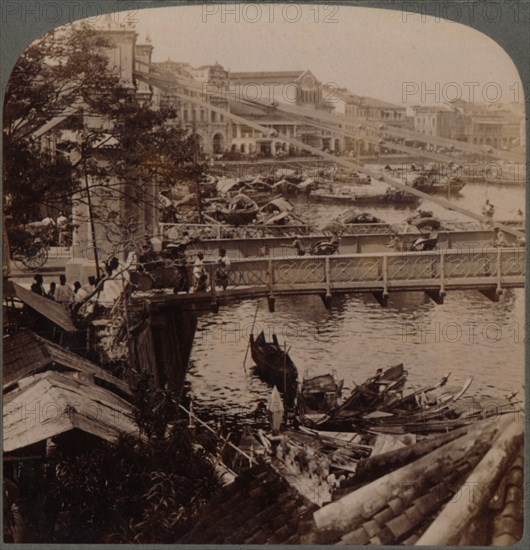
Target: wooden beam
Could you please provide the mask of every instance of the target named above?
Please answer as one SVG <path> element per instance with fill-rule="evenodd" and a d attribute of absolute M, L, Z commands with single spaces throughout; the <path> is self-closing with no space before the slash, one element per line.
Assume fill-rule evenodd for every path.
<path fill-rule="evenodd" d="M 445 292 L 440 291 L 436 290 L 426 290 L 425 293 L 430 299 L 436 303 L 436 304 L 441 305 L 444 303 Z"/>

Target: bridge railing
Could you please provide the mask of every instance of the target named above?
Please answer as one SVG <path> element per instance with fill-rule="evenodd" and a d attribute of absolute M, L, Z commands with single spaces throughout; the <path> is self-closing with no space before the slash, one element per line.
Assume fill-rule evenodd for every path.
<path fill-rule="evenodd" d="M 257 285 L 267 286 L 271 289 L 295 290 L 314 288 L 321 285 L 324 290 L 355 288 L 378 286 L 383 290 L 387 290 L 394 286 L 427 286 L 433 282 L 443 289 L 446 285 L 468 283 L 473 284 L 489 283 L 502 285 L 505 279 L 524 276 L 525 272 L 524 252 L 521 248 L 507 249 L 500 248 L 473 252 L 445 251 L 421 252 L 323 256 L 310 256 L 247 260 L 232 263 L 229 284 L 233 287 Z"/>
<path fill-rule="evenodd" d="M 447 250 L 427 252 L 383 253 L 325 256 L 298 256 L 275 258 L 257 258 L 233 261 L 229 269 L 227 291 L 243 294 L 252 291 L 273 296 L 276 292 L 281 294 L 322 293 L 330 295 L 335 291 L 381 291 L 386 294 L 392 290 L 430 290 L 463 289 L 495 287 L 499 290 L 505 286 L 520 287 L 524 286 L 525 266 L 524 248 L 492 248 L 476 252 Z M 215 294 L 222 291 L 216 286 L 216 263 L 208 263 L 204 266 L 208 274 L 207 291 Z M 172 286 L 178 275 L 179 267 L 165 268 L 165 286 Z M 193 281 L 193 264 L 185 266 L 189 281 Z"/>
<path fill-rule="evenodd" d="M 191 236 L 195 236 L 205 240 L 215 240 L 239 238 L 258 238 L 292 236 L 322 235 L 324 231 L 313 225 L 269 225 L 265 226 L 255 225 L 235 227 L 226 225 L 214 224 L 159 223 L 159 236 L 167 241 L 178 241 L 182 239 L 184 232 L 188 232 Z M 376 234 L 390 235 L 402 230 L 404 222 L 392 223 L 381 223 L 344 224 L 343 235 L 363 235 Z M 456 221 L 443 222 L 444 231 L 465 231 L 480 228 L 480 224 L 476 222 Z"/>

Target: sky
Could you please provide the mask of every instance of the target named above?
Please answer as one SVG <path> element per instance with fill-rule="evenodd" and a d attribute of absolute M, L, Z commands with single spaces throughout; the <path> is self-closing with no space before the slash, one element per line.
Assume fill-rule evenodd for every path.
<path fill-rule="evenodd" d="M 218 62 L 230 71 L 257 71 L 310 69 L 321 82 L 346 87 L 352 92 L 396 103 L 431 104 L 457 99 L 494 103 L 498 102 L 523 101 L 521 83 L 514 65 L 503 49 L 487 36 L 462 24 L 396 11 L 345 6 L 261 4 L 207 4 L 194 6 L 144 9 L 134 13 L 140 43 L 148 33 L 154 47 L 153 60 L 184 61 L 196 66 Z"/>

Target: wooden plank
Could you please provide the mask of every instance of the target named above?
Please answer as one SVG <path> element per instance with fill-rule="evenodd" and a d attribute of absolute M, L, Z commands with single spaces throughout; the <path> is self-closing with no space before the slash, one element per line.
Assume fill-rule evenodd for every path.
<path fill-rule="evenodd" d="M 20 300 L 64 330 L 71 333 L 77 331 L 70 314 L 63 306 L 47 298 L 41 296 L 27 289 L 16 283 L 13 283 L 16 295 Z"/>

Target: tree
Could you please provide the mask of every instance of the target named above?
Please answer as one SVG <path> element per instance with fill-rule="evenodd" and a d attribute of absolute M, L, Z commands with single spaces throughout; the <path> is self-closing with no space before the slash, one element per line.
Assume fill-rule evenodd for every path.
<path fill-rule="evenodd" d="M 101 203 L 109 204 L 109 197 L 128 200 L 132 205 L 141 206 L 147 202 L 156 209 L 157 199 L 153 182 L 162 183 L 173 182 L 184 173 L 193 153 L 192 141 L 179 126 L 175 105 L 155 110 L 138 102 L 134 90 L 124 84 L 109 63 L 106 53 L 109 44 L 97 31 L 84 24 L 61 28 L 47 33 L 29 46 L 15 65 L 7 87 L 4 108 L 4 192 L 10 201 L 5 206 L 7 215 L 19 223 L 35 220 L 41 207 L 63 203 L 71 204 L 72 199 L 81 203 L 88 201 L 87 194 L 80 193 L 85 178 L 89 177 L 92 191 L 101 197 Z"/>
<path fill-rule="evenodd" d="M 23 476 L 19 476 L 19 487 L 13 487 L 17 492 L 7 501 L 9 508 L 5 511 L 4 526 L 13 530 L 15 525 L 25 530 L 25 534 L 19 542 L 74 543 L 175 543 L 189 527 L 189 522 L 220 487 L 212 457 L 190 432 L 185 421 L 178 416 L 178 401 L 175 394 L 168 389 L 156 390 L 152 388 L 147 377 L 143 376 L 135 390 L 136 420 L 140 429 L 139 434 L 123 436 L 114 443 L 104 442 L 80 452 L 74 452 L 59 443 L 53 455 L 48 458 L 46 463 L 37 463 Z"/>

